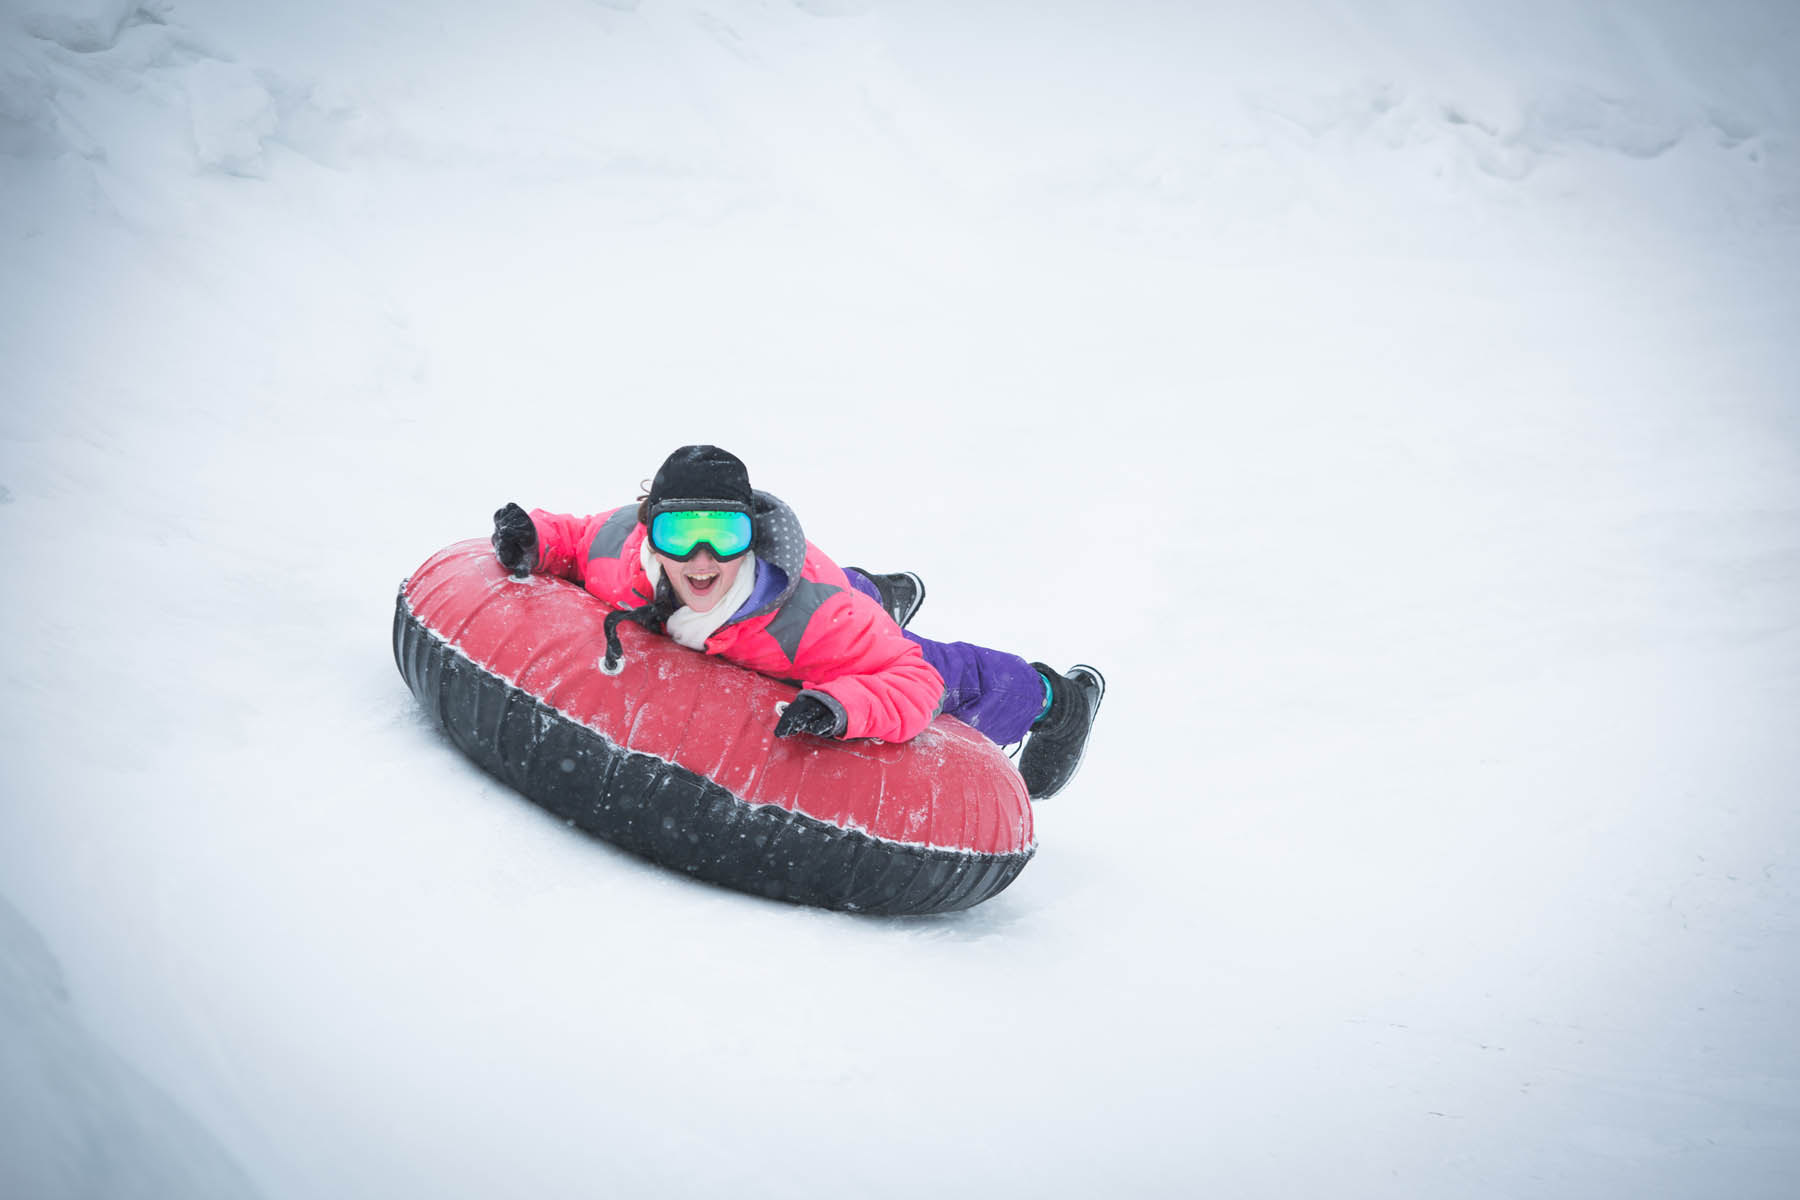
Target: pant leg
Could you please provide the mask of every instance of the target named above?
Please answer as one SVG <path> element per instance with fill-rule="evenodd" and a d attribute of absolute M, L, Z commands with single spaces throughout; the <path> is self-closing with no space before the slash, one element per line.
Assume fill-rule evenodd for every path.
<path fill-rule="evenodd" d="M 904 635 L 920 647 L 926 659 L 944 679 L 946 688 L 941 710 L 971 725 L 1001 746 L 1020 741 L 1043 710 L 1045 695 L 1042 676 L 1025 660 L 1015 655 L 966 642 L 946 643 L 925 638 L 905 630 Z M 845 571 L 852 586 L 879 602 L 881 597 L 873 584 L 854 570 Z"/>
<path fill-rule="evenodd" d="M 1042 676 L 1021 657 L 967 642 L 943 643 L 924 638 L 907 631 L 904 635 L 920 646 L 926 658 L 945 680 L 946 688 L 942 711 L 965 721 L 998 744 L 1007 745 L 1020 741 L 1043 710 L 1046 695 Z"/>

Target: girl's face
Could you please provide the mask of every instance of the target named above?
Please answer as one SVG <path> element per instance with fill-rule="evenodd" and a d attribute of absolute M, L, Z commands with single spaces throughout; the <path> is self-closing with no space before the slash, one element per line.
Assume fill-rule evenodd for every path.
<path fill-rule="evenodd" d="M 653 553 L 679 599 L 688 607 L 698 613 L 710 612 L 735 583 L 738 573 L 749 556 L 741 556 L 722 563 L 714 557 L 709 546 L 703 546 L 686 562 L 670 558 L 658 552 Z"/>

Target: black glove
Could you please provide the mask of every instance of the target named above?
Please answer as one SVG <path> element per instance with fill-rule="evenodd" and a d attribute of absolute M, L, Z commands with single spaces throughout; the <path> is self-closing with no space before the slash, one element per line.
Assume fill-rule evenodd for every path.
<path fill-rule="evenodd" d="M 786 708 L 775 728 L 776 737 L 788 737 L 798 733 L 806 733 L 828 738 L 841 737 L 845 728 L 845 717 L 841 706 L 821 693 L 803 690 Z"/>
<path fill-rule="evenodd" d="M 515 577 L 524 578 L 531 573 L 537 562 L 537 538 L 534 524 L 526 511 L 515 503 L 509 503 L 494 514 L 494 530 L 491 540 L 499 560 Z"/>

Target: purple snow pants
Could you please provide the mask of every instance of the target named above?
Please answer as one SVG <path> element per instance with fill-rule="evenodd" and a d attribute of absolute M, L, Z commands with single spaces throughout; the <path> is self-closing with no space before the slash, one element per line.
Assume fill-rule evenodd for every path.
<path fill-rule="evenodd" d="M 946 643 L 927 639 L 905 630 L 904 635 L 920 647 L 926 659 L 944 679 L 946 688 L 940 711 L 962 720 L 1002 747 L 1020 741 L 1041 712 L 1045 702 L 1044 680 L 1030 664 L 1018 656 L 965 642 Z M 854 588 L 880 603 L 880 595 L 874 584 L 853 569 L 844 571 Z"/>

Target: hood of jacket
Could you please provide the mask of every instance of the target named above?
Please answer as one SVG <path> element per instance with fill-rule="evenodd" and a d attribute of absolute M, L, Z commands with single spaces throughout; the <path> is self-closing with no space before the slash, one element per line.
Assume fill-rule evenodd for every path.
<path fill-rule="evenodd" d="M 801 581 L 807 550 L 807 541 L 796 515 L 788 505 L 772 494 L 753 490 L 753 518 L 754 530 L 752 552 L 771 576 L 765 583 L 760 572 L 750 608 L 734 615 L 734 620 L 745 620 L 776 610 L 791 597 Z"/>

